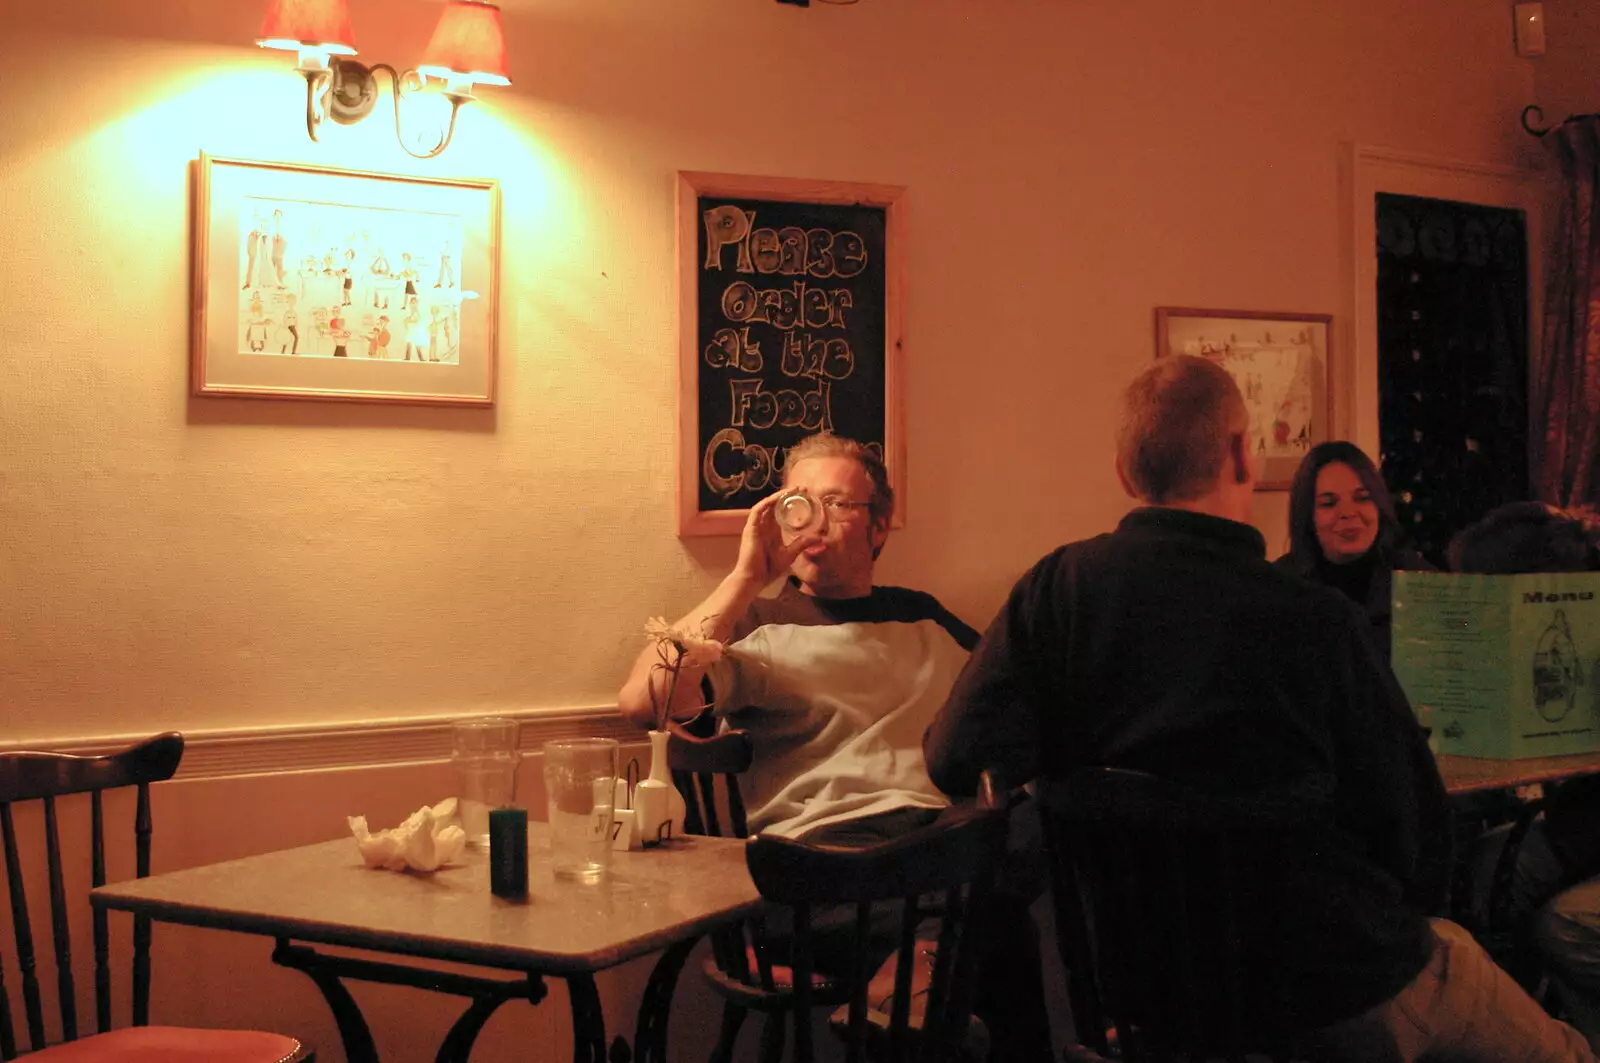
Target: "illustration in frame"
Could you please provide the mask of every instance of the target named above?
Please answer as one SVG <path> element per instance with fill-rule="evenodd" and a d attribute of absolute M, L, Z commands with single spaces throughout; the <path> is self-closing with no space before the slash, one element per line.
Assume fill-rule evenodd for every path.
<path fill-rule="evenodd" d="M 490 406 L 494 402 L 498 277 L 499 189 L 493 180 L 414 177 L 202 156 L 196 162 L 193 273 L 192 385 L 196 395 Z"/>
<path fill-rule="evenodd" d="M 1214 359 L 1230 372 L 1243 395 L 1249 415 L 1249 443 L 1258 463 L 1258 490 L 1287 490 L 1303 456 L 1311 447 L 1330 438 L 1332 411 L 1330 364 L 1332 317 L 1326 314 L 1157 307 L 1156 311 L 1157 355 L 1186 354 Z"/>

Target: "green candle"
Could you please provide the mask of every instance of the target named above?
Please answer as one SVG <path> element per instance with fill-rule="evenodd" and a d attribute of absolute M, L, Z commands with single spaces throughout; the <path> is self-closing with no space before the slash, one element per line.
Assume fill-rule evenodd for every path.
<path fill-rule="evenodd" d="M 488 812 L 490 845 L 490 891 L 497 896 L 523 898 L 528 893 L 528 844 L 527 813 L 525 809 L 507 806 L 493 809 Z"/>

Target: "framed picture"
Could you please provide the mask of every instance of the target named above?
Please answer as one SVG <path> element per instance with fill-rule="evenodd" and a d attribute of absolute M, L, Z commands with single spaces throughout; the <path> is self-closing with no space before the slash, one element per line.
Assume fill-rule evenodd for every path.
<path fill-rule="evenodd" d="M 409 177 L 290 164 L 202 156 L 196 162 L 193 229 L 192 386 L 196 395 L 489 406 L 494 402 L 498 279 L 499 191 L 495 181 Z"/>
<path fill-rule="evenodd" d="M 882 455 L 897 493 L 892 525 L 902 526 L 905 496 L 902 409 L 904 203 L 902 186 L 686 172 L 678 174 L 677 205 L 679 329 L 678 526 L 681 536 L 739 534 L 751 506 L 781 485 L 787 448 L 821 430 L 852 438 Z"/>
<path fill-rule="evenodd" d="M 1250 443 L 1259 463 L 1258 490 L 1287 490 L 1302 457 L 1313 446 L 1328 439 L 1333 412 L 1330 368 L 1332 317 L 1326 314 L 1195 309 L 1162 307 L 1155 310 L 1158 357 L 1178 353 L 1214 359 L 1231 373 L 1244 397 L 1249 416 Z"/>

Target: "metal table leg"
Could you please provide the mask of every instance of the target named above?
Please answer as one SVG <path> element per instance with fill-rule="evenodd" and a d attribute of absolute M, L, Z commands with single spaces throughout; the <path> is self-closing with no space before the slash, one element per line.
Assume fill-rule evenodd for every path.
<path fill-rule="evenodd" d="M 311 978 L 326 1000 L 335 1019 L 348 1063 L 379 1063 L 379 1057 L 369 1028 L 359 1008 L 338 974 L 314 963 L 308 963 L 305 952 L 319 958 L 312 950 L 293 945 L 287 939 L 279 938 L 272 957 L 274 963 L 302 971 Z"/>
<path fill-rule="evenodd" d="M 478 977 L 349 957 L 326 955 L 279 937 L 272 959 L 277 964 L 306 973 L 320 989 L 334 1016 L 349 1063 L 380 1063 L 371 1033 L 358 1006 L 342 981 L 346 978 L 425 989 L 468 998 L 473 1001 L 448 1031 L 436 1055 L 436 1063 L 467 1063 L 476 1037 L 497 1008 L 507 1000 L 524 999 L 535 1006 L 548 994 L 541 975 L 532 971 L 515 980 Z M 597 1022 L 600 1008 L 591 982 L 588 986 Z M 603 1042 L 603 1025 L 599 1026 L 599 1037 Z"/>
<path fill-rule="evenodd" d="M 573 1021 L 574 1063 L 607 1063 L 603 1013 L 592 975 L 586 974 L 572 974 L 565 976 L 568 985 Z"/>
<path fill-rule="evenodd" d="M 666 1058 L 667 1030 L 671 1004 L 678 977 L 690 953 L 698 941 L 697 937 L 679 942 L 664 951 L 652 971 L 641 1001 L 634 1042 L 635 1063 L 664 1063 Z"/>

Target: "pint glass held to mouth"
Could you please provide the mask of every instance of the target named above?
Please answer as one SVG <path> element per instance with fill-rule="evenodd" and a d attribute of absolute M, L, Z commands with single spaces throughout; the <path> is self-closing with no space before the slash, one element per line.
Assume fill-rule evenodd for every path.
<path fill-rule="evenodd" d="M 618 769 L 619 743 L 611 738 L 556 739 L 544 744 L 544 770 L 548 801 L 552 870 L 558 876 L 594 882 L 605 874 L 610 861 L 614 784 Z"/>

